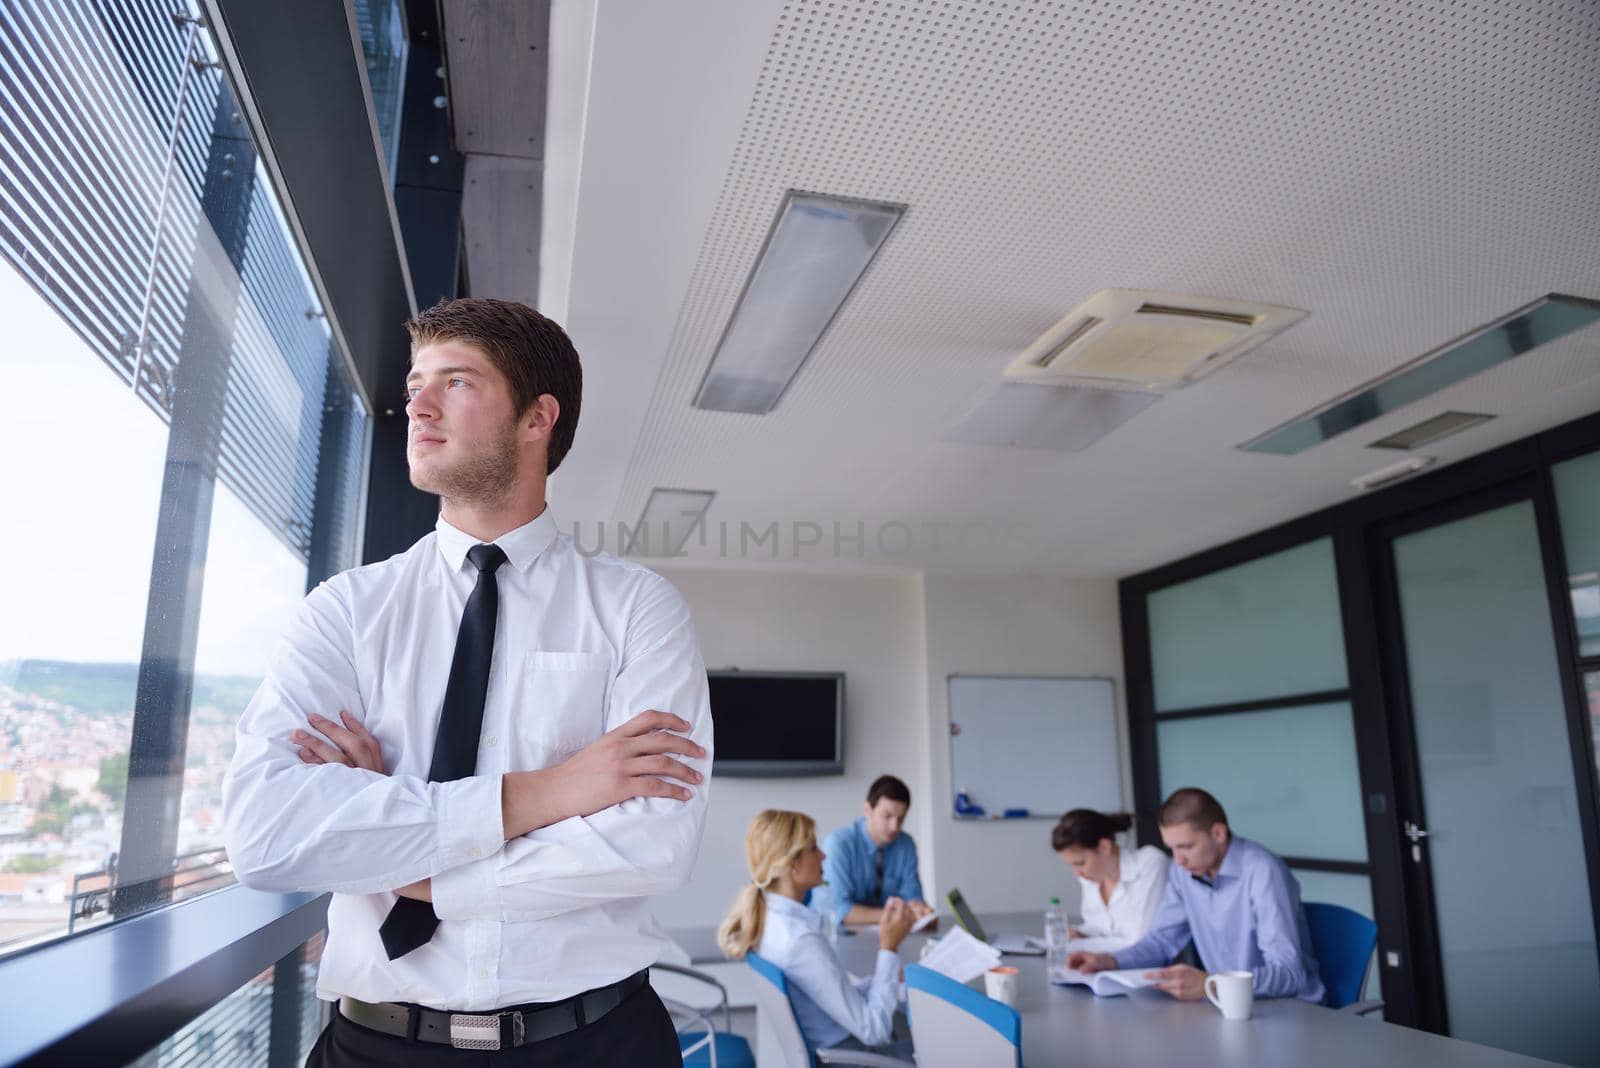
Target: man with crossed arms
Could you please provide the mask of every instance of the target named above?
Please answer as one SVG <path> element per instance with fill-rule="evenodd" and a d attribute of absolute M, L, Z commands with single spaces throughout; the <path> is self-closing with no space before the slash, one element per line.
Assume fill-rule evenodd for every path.
<path fill-rule="evenodd" d="M 333 891 L 317 993 L 339 1006 L 310 1056 L 309 1065 L 465 1063 L 488 1049 L 504 1064 L 680 1065 L 673 1023 L 647 982 L 664 940 L 649 911 L 649 898 L 687 880 L 702 836 L 712 735 L 706 678 L 687 609 L 673 586 L 643 567 L 605 555 L 585 556 L 558 530 L 546 503 L 546 482 L 572 444 L 582 390 L 579 358 L 561 327 L 513 301 L 461 300 L 439 304 L 408 324 L 414 347 L 406 384 L 410 479 L 442 500 L 437 528 L 395 558 L 335 575 L 306 596 L 242 722 L 225 788 L 226 842 L 239 882 L 262 889 Z"/>

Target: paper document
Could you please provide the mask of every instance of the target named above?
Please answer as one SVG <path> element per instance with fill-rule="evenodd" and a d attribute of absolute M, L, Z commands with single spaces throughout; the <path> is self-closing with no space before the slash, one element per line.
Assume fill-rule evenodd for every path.
<path fill-rule="evenodd" d="M 929 912 L 914 923 L 910 930 L 914 933 L 922 930 L 934 923 L 937 919 L 937 914 L 933 912 Z"/>
<path fill-rule="evenodd" d="M 1114 996 L 1128 994 L 1131 990 L 1151 987 L 1155 981 L 1144 977 L 1145 969 L 1103 971 L 1090 974 L 1064 970 L 1053 972 L 1049 980 L 1056 985 L 1082 984 L 1087 986 L 1098 996 Z"/>
<path fill-rule="evenodd" d="M 1000 951 L 978 940 L 957 926 L 944 936 L 921 958 L 921 964 L 959 982 L 968 983 L 1000 962 Z"/>

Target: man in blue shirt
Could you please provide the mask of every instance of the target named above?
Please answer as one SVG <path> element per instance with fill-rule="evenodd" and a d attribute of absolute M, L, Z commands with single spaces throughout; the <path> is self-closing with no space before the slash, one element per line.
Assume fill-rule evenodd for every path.
<path fill-rule="evenodd" d="M 1162 838 L 1175 857 L 1163 899 L 1150 932 L 1136 944 L 1112 954 L 1078 951 L 1071 954 L 1067 967 L 1082 972 L 1168 965 L 1192 938 L 1204 966 L 1214 972 L 1239 970 L 1253 972 L 1255 997 L 1294 997 L 1315 1003 L 1323 1001 L 1324 990 L 1301 904 L 1298 884 L 1282 860 L 1259 844 L 1231 833 L 1222 807 L 1211 794 L 1193 787 L 1177 790 L 1163 805 L 1158 818 Z M 1157 987 L 1182 1000 L 1203 998 L 1206 972 L 1186 964 L 1172 964 L 1147 973 Z"/>
<path fill-rule="evenodd" d="M 910 790 L 901 779 L 885 774 L 874 781 L 868 791 L 863 817 L 832 832 L 824 841 L 824 877 L 832 892 L 834 917 L 839 923 L 866 924 L 879 922 L 887 899 L 895 896 L 905 900 L 918 920 L 934 910 L 923 900 L 915 843 L 901 828 L 910 804 Z"/>

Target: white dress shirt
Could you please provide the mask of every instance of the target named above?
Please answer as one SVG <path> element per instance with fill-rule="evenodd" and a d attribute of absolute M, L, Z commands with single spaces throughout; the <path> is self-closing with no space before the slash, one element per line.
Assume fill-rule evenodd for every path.
<path fill-rule="evenodd" d="M 1136 849 L 1120 848 L 1120 875 L 1108 902 L 1102 900 L 1099 883 L 1080 878 L 1083 921 L 1078 927 L 1086 937 L 1114 939 L 1122 945 L 1130 945 L 1143 938 L 1152 925 L 1166 885 L 1170 858 L 1156 846 L 1144 846 Z"/>
<path fill-rule="evenodd" d="M 655 962 L 666 940 L 650 913 L 649 898 L 686 882 L 702 836 L 713 736 L 706 676 L 685 602 L 668 581 L 631 561 L 580 553 L 546 510 L 535 520 L 495 540 L 508 559 L 498 570 L 499 612 L 475 775 L 448 783 L 426 781 L 460 619 L 478 573 L 465 556 L 477 540 L 444 521 L 402 555 L 336 575 L 309 593 L 287 630 L 263 684 L 243 714 L 224 793 L 227 849 L 239 882 L 262 889 L 334 891 L 317 989 L 320 997 L 412 1002 L 462 1012 L 556 1000 L 621 979 Z M 666 798 L 633 799 L 584 818 L 572 818 L 505 842 L 501 815 L 501 774 L 552 766 L 649 708 L 677 714 L 692 724 L 691 737 L 708 751 L 703 761 L 683 759 L 707 776 L 687 802 Z M 303 764 L 289 738 L 313 712 L 335 720 L 341 708 L 362 721 L 380 744 L 387 775 L 347 766 Z M 428 877 L 440 925 L 428 944 L 396 960 L 387 959 L 377 932 L 396 898 L 391 890 Z"/>
<path fill-rule="evenodd" d="M 824 933 L 826 920 L 824 915 L 780 894 L 765 891 L 766 913 L 761 940 L 755 951 L 782 971 L 789 982 L 796 1018 L 803 1034 L 818 1049 L 835 1046 L 851 1034 L 868 1047 L 888 1044 L 893 1034 L 893 1015 L 900 1001 L 899 956 L 894 951 L 878 950 L 873 977 L 854 983 Z"/>

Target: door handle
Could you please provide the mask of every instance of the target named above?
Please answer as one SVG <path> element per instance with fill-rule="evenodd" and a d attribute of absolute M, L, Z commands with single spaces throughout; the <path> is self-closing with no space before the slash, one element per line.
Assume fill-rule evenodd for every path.
<path fill-rule="evenodd" d="M 1409 820 L 1405 820 L 1403 826 L 1405 835 L 1414 845 L 1418 844 L 1424 839 L 1429 838 L 1429 832 L 1413 822 Z"/>

